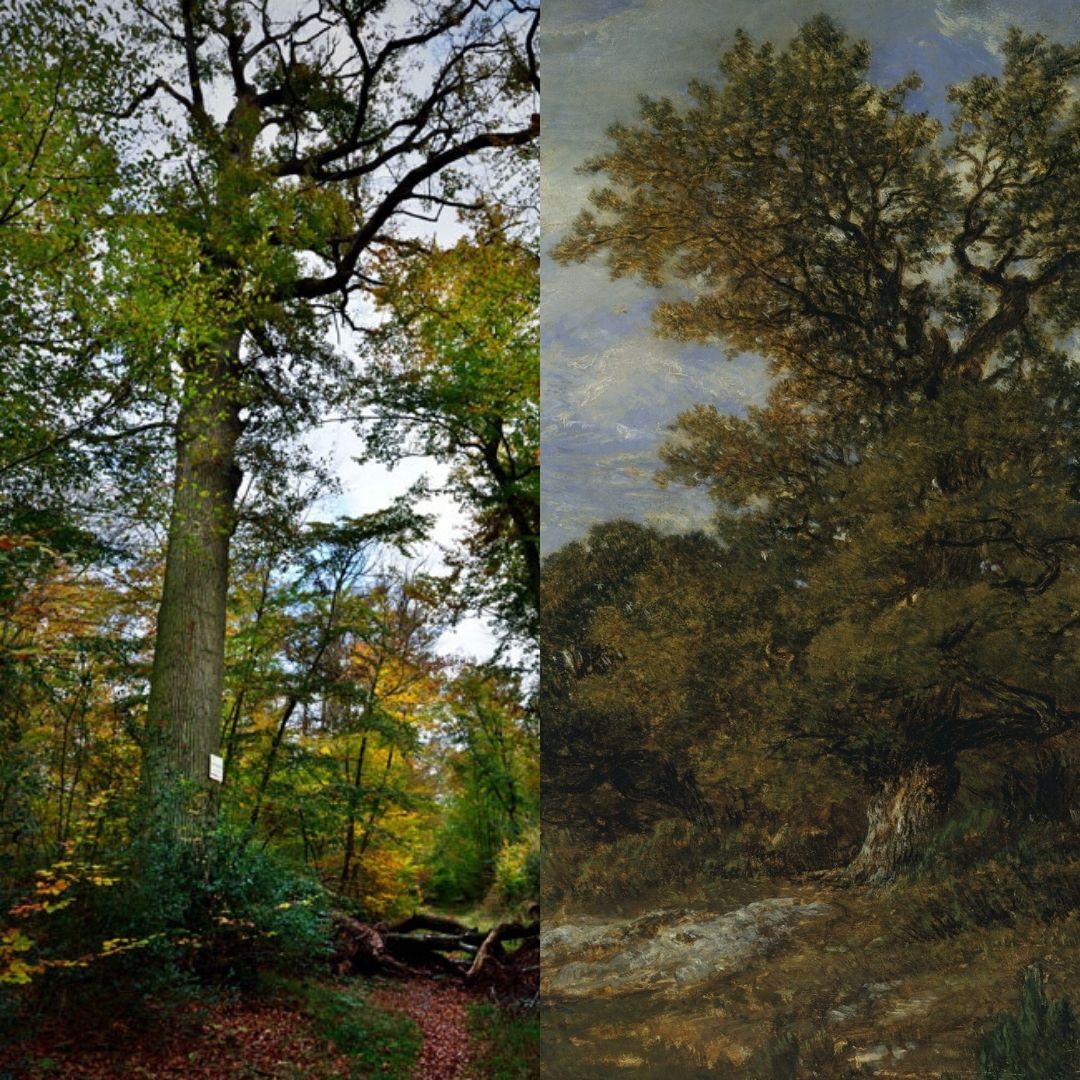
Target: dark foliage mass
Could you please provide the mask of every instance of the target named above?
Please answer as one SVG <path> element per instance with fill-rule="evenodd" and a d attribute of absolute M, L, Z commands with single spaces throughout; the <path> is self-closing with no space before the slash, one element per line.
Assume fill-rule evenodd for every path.
<path fill-rule="evenodd" d="M 723 85 L 693 84 L 688 107 L 646 100 L 639 124 L 611 128 L 611 147 L 586 166 L 607 181 L 555 252 L 563 260 L 605 257 L 613 275 L 679 286 L 686 299 L 657 304 L 658 333 L 762 355 L 774 375 L 767 403 L 739 417 L 702 405 L 680 415 L 662 452 L 661 482 L 704 486 L 718 503 L 716 539 L 663 538 L 628 525 L 605 525 L 550 559 L 545 606 L 552 743 L 545 751 L 554 814 L 591 780 L 636 803 L 645 787 L 675 815 L 702 821 L 740 800 L 701 791 L 702 755 L 726 759 L 725 783 L 744 786 L 751 777 L 727 746 L 753 729 L 770 731 L 769 753 L 828 759 L 837 776 L 856 776 L 876 792 L 856 876 L 882 881 L 917 858 L 928 828 L 954 797 L 964 762 L 1066 738 L 1080 716 L 1077 658 L 1078 384 L 1074 344 L 1080 276 L 1078 113 L 1072 94 L 1080 53 L 1015 30 L 1004 40 L 1004 71 L 953 87 L 948 127 L 906 106 L 917 75 L 884 89 L 867 82 L 870 49 L 820 17 L 806 24 L 784 52 L 741 36 L 722 61 Z"/>

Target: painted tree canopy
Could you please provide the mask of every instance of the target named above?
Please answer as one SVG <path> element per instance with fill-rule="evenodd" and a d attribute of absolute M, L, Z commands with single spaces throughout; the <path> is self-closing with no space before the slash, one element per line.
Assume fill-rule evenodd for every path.
<path fill-rule="evenodd" d="M 882 88 L 867 81 L 870 49 L 821 16 L 806 24 L 783 51 L 740 34 L 722 61 L 723 84 L 692 83 L 688 106 L 644 99 L 639 124 L 610 129 L 611 148 L 585 165 L 606 181 L 555 252 L 562 260 L 605 258 L 613 276 L 632 275 L 677 294 L 654 308 L 658 333 L 764 357 L 773 376 L 767 404 L 736 417 L 702 404 L 679 417 L 662 452 L 661 481 L 704 486 L 717 502 L 722 571 L 746 599 L 721 632 L 723 643 L 748 619 L 761 627 L 758 702 L 796 744 L 812 744 L 877 785 L 869 836 L 852 872 L 881 881 L 918 857 L 930 823 L 956 792 L 958 757 L 969 750 L 1044 742 L 1071 731 L 1080 715 L 1077 669 L 1077 372 L 1074 339 L 1080 317 L 1080 111 L 1075 96 L 1080 50 L 1013 29 L 1002 42 L 1003 70 L 952 87 L 944 123 L 906 104 L 919 76 Z M 898 837 L 904 814 L 927 822 Z M 710 662 L 723 667 L 735 658 L 721 646 Z"/>

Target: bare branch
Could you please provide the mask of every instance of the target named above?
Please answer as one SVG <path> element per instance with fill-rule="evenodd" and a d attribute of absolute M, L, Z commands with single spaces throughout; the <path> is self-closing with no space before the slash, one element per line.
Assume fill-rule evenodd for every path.
<path fill-rule="evenodd" d="M 325 277 L 313 277 L 301 278 L 281 291 L 280 299 L 294 298 L 309 299 L 327 295 L 343 288 L 353 273 L 363 253 L 405 201 L 413 195 L 417 187 L 446 168 L 483 150 L 496 147 L 503 148 L 526 145 L 537 136 L 536 126 L 516 131 L 483 133 L 435 155 L 409 171 L 382 200 L 366 221 L 363 227 L 354 235 L 335 272 Z"/>

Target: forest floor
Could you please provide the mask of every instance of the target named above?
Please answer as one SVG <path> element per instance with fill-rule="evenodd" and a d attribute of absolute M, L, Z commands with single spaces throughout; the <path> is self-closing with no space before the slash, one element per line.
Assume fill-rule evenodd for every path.
<path fill-rule="evenodd" d="M 952 920 L 939 898 L 827 886 L 809 881 L 724 882 L 694 897 L 657 898 L 616 916 L 563 914 L 546 924 L 544 950 L 556 925 L 599 935 L 597 948 L 580 947 L 569 953 L 560 995 L 558 974 L 545 961 L 543 1076 L 589 1080 L 594 1077 L 663 1078 L 790 1076 L 940 1078 L 944 1072 L 960 1080 L 974 1075 L 974 1047 L 991 1018 L 1016 1009 L 1020 978 L 1026 966 L 1038 961 L 1048 975 L 1047 995 L 1080 1003 L 1080 919 L 1074 905 L 1061 904 L 1061 915 L 1046 918 L 1018 915 L 963 925 Z M 673 973 L 665 936 L 686 942 L 687 954 L 702 949 L 701 929 L 735 939 L 729 963 L 715 965 L 710 978 L 682 981 L 690 968 Z M 745 919 L 772 904 L 804 905 L 814 915 L 757 938 L 745 934 Z M 642 945 L 612 949 L 602 930 L 605 922 L 617 930 L 628 925 L 640 928 Z M 644 959 L 655 963 L 654 983 L 634 972 L 634 983 L 613 986 Z M 588 992 L 597 979 L 608 983 L 607 992 Z M 575 979 L 584 993 L 574 998 Z"/>
<path fill-rule="evenodd" d="M 498 1010 L 451 980 L 420 976 L 408 979 L 290 980 L 267 976 L 255 990 L 180 1004 L 158 1015 L 144 1014 L 137 1022 L 116 1020 L 104 1025 L 69 1024 L 43 1027 L 31 1038 L 0 1052 L 0 1080 L 119 1080 L 123 1078 L 229 1078 L 291 1080 L 511 1080 L 526 1076 L 539 1047 L 537 1010 L 522 1012 Z"/>

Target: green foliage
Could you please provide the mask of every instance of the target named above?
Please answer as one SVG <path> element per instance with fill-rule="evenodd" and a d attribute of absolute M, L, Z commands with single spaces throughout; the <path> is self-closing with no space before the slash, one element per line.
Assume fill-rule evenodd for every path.
<path fill-rule="evenodd" d="M 507 899 L 536 884 L 536 732 L 519 671 L 475 676 L 441 655 L 439 638 L 451 622 L 481 607 L 517 635 L 534 623 L 538 517 L 537 254 L 496 208 L 500 189 L 526 192 L 535 175 L 521 148 L 536 136 L 527 120 L 533 80 L 517 43 L 535 14 L 515 3 L 338 6 L 276 13 L 273 33 L 237 5 L 0 0 L 0 751 L 0 978 L 21 1014 L 138 1019 L 146 1006 L 222 986 L 249 988 L 261 969 L 316 970 L 327 960 L 329 899 L 376 916 L 417 905 L 438 829 L 457 814 L 479 854 L 468 888 L 481 899 L 496 876 Z M 413 508 L 431 492 L 422 481 L 384 511 L 328 523 L 317 501 L 341 489 L 307 444 L 313 426 L 373 404 L 387 433 L 401 420 L 396 403 L 359 387 L 357 359 L 330 333 L 372 313 L 364 291 L 408 342 L 396 370 L 426 426 L 419 450 L 452 466 L 451 490 L 473 512 L 474 533 L 443 576 L 400 569 L 428 540 L 433 520 Z M 408 1073 L 419 1048 L 416 1026 L 343 994 L 319 998 L 318 1010 L 363 1077 Z M 473 202 L 486 206 L 475 237 L 447 251 L 428 250 L 416 221 Z M 208 785 L 205 758 L 222 748 L 225 783 Z M 364 446 L 361 455 L 389 462 L 412 450 L 386 447 Z M 483 150 L 484 169 L 458 169 Z M 513 152 L 514 179 L 496 164 Z M 489 455 L 472 453 L 479 432 Z"/>
<path fill-rule="evenodd" d="M 772 377 L 767 401 L 736 416 L 701 405 L 679 416 L 662 451 L 661 482 L 704 487 L 718 505 L 715 553 L 623 523 L 612 523 L 551 557 L 544 610 L 547 712 L 555 718 L 542 752 L 560 805 L 584 796 L 607 831 L 647 829 L 661 799 L 693 819 L 687 774 L 711 809 L 710 783 L 728 782 L 733 807 L 774 785 L 774 770 L 743 755 L 751 744 L 789 763 L 824 758 L 872 789 L 910 794 L 901 781 L 914 769 L 933 766 L 935 805 L 947 805 L 964 757 L 1043 743 L 1073 728 L 1080 717 L 1077 644 L 1077 354 L 1080 229 L 1080 116 L 1071 93 L 1080 51 L 1013 30 L 1002 43 L 1003 73 L 974 77 L 951 90 L 948 127 L 907 105 L 918 76 L 882 88 L 869 81 L 871 50 L 821 15 L 805 23 L 784 50 L 741 34 L 721 60 L 721 84 L 693 83 L 684 102 L 644 99 L 638 123 L 611 127 L 609 146 L 585 166 L 604 181 L 554 254 L 563 261 L 604 258 L 611 272 L 679 293 L 653 311 L 659 334 L 762 356 Z M 902 863 L 905 857 L 882 842 L 865 860 Z M 678 740 L 713 749 L 695 760 Z M 691 631 L 660 625 L 674 611 Z M 911 828 L 925 842 L 933 822 Z M 882 880 L 900 866 L 877 865 Z"/>
<path fill-rule="evenodd" d="M 1004 1017 L 983 1036 L 977 1054 L 979 1080 L 1070 1080 L 1080 1068 L 1080 1026 L 1075 1013 L 1067 1000 L 1049 1001 L 1046 996 L 1042 970 L 1037 964 L 1025 973 L 1017 1012 Z"/>
<path fill-rule="evenodd" d="M 535 825 L 526 835 L 517 840 L 505 840 L 496 858 L 494 872 L 493 895 L 501 906 L 508 907 L 520 902 L 537 898 L 540 894 L 541 843 L 539 827 Z"/>
<path fill-rule="evenodd" d="M 278 980 L 273 984 L 291 994 L 311 1018 L 318 1034 L 332 1041 L 338 1050 L 352 1059 L 351 1077 L 355 1080 L 396 1080 L 411 1073 L 422 1044 L 422 1035 L 416 1023 L 402 1013 L 387 1011 L 373 1004 L 361 990 L 343 989 L 315 982 L 295 982 Z"/>
<path fill-rule="evenodd" d="M 0 126 L 6 134 L 0 152 L 0 359 L 5 375 L 0 394 L 0 529 L 44 535 L 63 552 L 71 551 L 62 534 L 101 526 L 102 512 L 139 488 L 156 472 L 143 431 L 161 428 L 160 397 L 151 391 L 144 362 L 118 363 L 119 331 L 102 274 L 102 257 L 117 239 L 125 141 L 114 112 L 142 70 L 140 59 L 118 47 L 107 11 L 95 9 L 80 15 L 69 5 L 5 2 L 0 22 Z M 94 493 L 85 491 L 85 476 L 98 475 Z M 131 501 L 145 500 L 145 487 Z"/>
<path fill-rule="evenodd" d="M 465 804 L 459 804 L 450 809 L 444 819 L 438 835 L 438 848 L 430 863 L 430 876 L 425 885 L 424 894 L 435 904 L 456 906 L 485 895 L 489 889 L 491 865 L 476 837 L 475 820 Z"/>
<path fill-rule="evenodd" d="M 536 883 L 539 842 L 538 819 L 539 789 L 536 717 L 529 704 L 522 705 L 519 677 L 511 670 L 492 666 L 462 669 L 452 687 L 452 721 L 444 733 L 440 758 L 454 784 L 429 863 L 431 876 L 425 890 L 433 901 L 455 905 L 488 897 L 497 904 L 509 904 L 539 895 L 529 891 Z"/>
<path fill-rule="evenodd" d="M 329 897 L 314 876 L 287 864 L 278 856 L 240 845 L 236 838 L 218 835 L 208 851 L 186 868 L 191 896 L 186 914 L 186 926 L 201 940 L 199 970 L 230 982 L 252 978 L 258 967 L 266 965 L 283 970 L 305 970 L 329 955 Z"/>
<path fill-rule="evenodd" d="M 373 337 L 359 393 L 363 405 L 374 412 L 366 426 L 368 458 L 393 464 L 410 455 L 425 454 L 452 467 L 447 490 L 473 518 L 466 559 L 453 559 L 464 571 L 464 593 L 475 605 L 496 615 L 506 630 L 528 649 L 536 636 L 539 595 L 539 503 L 539 261 L 533 249 L 506 236 L 505 224 L 496 213 L 474 238 L 387 266 L 379 302 L 390 317 L 385 328 Z"/>
<path fill-rule="evenodd" d="M 107 986 L 110 1009 L 139 1008 L 144 1002 L 210 985 L 248 985 L 262 966 L 288 970 L 303 968 L 329 955 L 328 902 L 319 883 L 267 854 L 243 849 L 235 839 L 222 834 L 182 838 L 166 834 L 142 838 L 124 852 L 97 851 L 94 865 L 84 864 L 76 854 L 38 875 L 33 893 L 11 910 L 17 924 L 32 940 L 34 961 L 28 973 L 42 984 L 33 989 L 46 1000 L 70 1002 L 83 996 L 95 997 Z"/>
<path fill-rule="evenodd" d="M 469 1029 L 473 1042 L 475 1057 L 466 1075 L 471 1080 L 522 1080 L 535 1074 L 536 1064 L 541 1052 L 541 1024 L 538 1008 L 506 1008 L 484 1004 L 473 1004 L 469 1010 Z"/>

